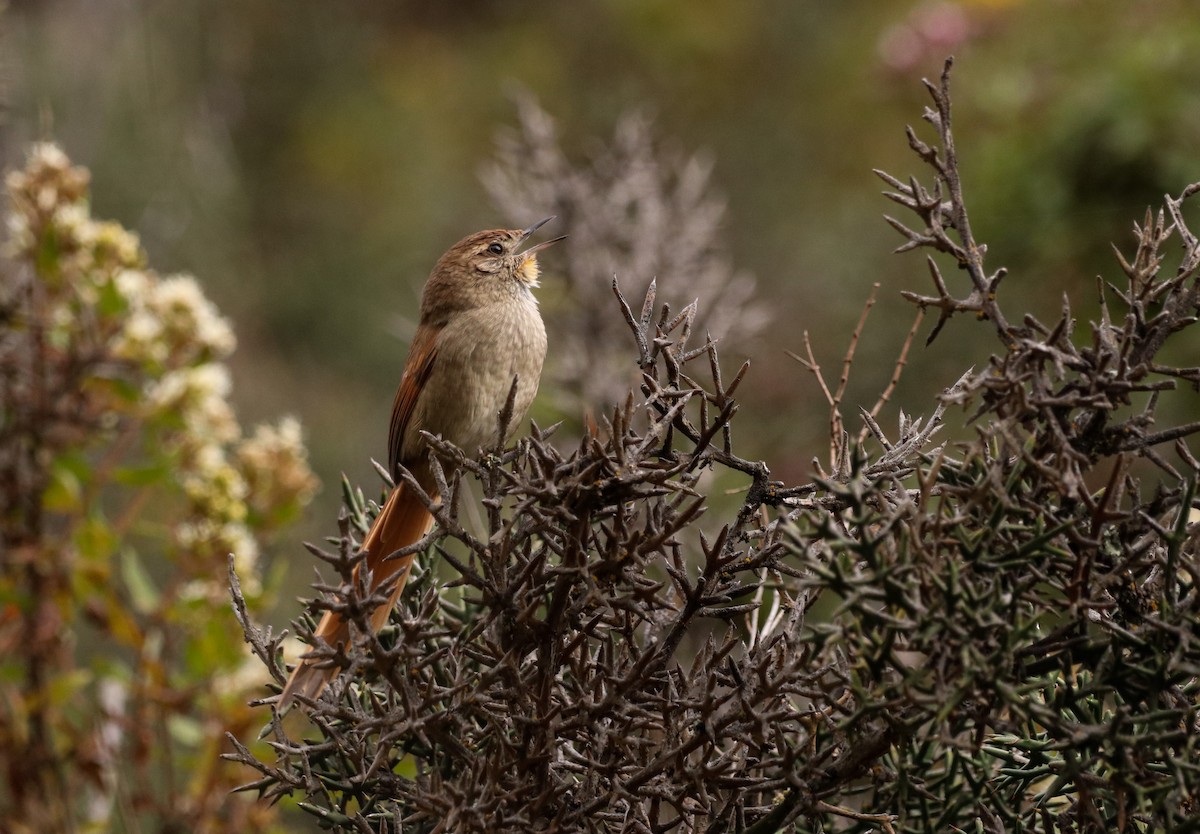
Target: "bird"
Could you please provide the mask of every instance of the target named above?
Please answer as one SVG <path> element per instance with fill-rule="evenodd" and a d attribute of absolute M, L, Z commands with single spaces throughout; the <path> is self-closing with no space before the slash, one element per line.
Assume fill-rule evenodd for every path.
<path fill-rule="evenodd" d="M 437 435 L 470 454 L 508 439 L 499 437 L 499 415 L 513 394 L 510 428 L 521 424 L 536 394 L 547 347 L 546 331 L 533 290 L 539 283 L 538 253 L 566 237 L 562 236 L 525 248 L 532 235 L 555 217 L 549 217 L 523 230 L 495 229 L 469 234 L 445 252 L 433 267 L 422 293 L 419 324 L 412 340 L 392 408 L 388 442 L 388 470 L 395 484 L 361 544 L 366 557 L 355 569 L 355 580 L 363 564 L 370 573 L 370 592 L 394 581 L 388 601 L 370 613 L 370 627 L 377 632 L 386 622 L 407 581 L 416 554 L 390 559 L 386 558 L 425 537 L 435 522 L 424 501 L 399 475 L 405 469 L 426 494 L 436 501 L 438 497 L 429 459 L 429 446 L 421 432 Z M 285 711 L 299 695 L 315 700 L 339 669 L 310 655 L 302 656 L 278 698 L 278 710 Z M 339 612 L 326 611 L 313 634 L 318 646 L 350 643 L 349 625 Z"/>

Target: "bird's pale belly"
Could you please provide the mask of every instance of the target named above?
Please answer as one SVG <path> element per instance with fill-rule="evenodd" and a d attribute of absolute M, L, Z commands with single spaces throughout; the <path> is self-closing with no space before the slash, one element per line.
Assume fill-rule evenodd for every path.
<path fill-rule="evenodd" d="M 459 314 L 439 339 L 439 346 L 454 345 L 450 350 L 440 349 L 405 436 L 403 457 L 410 458 L 422 447 L 419 432 L 423 430 L 443 437 L 472 455 L 497 441 L 498 418 L 516 377 L 517 389 L 512 417 L 508 427 L 510 433 L 518 428 L 534 398 L 546 350 L 545 330 L 535 304 L 491 306 Z"/>

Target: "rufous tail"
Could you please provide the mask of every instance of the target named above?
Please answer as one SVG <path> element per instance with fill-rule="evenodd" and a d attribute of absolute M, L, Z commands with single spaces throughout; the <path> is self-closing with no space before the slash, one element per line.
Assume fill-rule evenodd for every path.
<path fill-rule="evenodd" d="M 386 560 L 387 556 L 420 540 L 432 527 L 434 520 L 421 499 L 401 483 L 393 489 L 363 542 L 362 548 L 367 554 L 365 563 L 371 574 L 371 592 L 398 576 L 387 603 L 375 609 L 370 618 L 371 629 L 376 632 L 384 625 L 407 581 L 416 554 L 410 554 L 402 558 Z M 283 712 L 299 694 L 314 700 L 339 670 L 336 665 L 318 666 L 319 659 L 302 659 L 293 671 L 283 690 L 277 708 Z M 349 625 L 338 612 L 326 611 L 313 635 L 331 646 L 348 643 L 350 639 Z"/>

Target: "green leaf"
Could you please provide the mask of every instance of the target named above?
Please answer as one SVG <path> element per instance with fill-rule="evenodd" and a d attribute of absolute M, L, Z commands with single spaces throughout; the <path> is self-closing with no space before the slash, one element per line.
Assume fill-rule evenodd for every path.
<path fill-rule="evenodd" d="M 51 480 L 43 495 L 43 505 L 47 510 L 66 513 L 80 509 L 83 492 L 83 485 L 88 479 L 91 473 L 90 467 L 85 457 L 74 450 L 63 454 L 54 460 L 51 469 Z"/>
<path fill-rule="evenodd" d="M 114 472 L 114 480 L 118 483 L 128 486 L 137 487 L 151 485 L 166 479 L 171 471 L 163 462 L 139 466 L 121 467 Z"/>
<path fill-rule="evenodd" d="M 138 558 L 137 553 L 131 548 L 122 549 L 120 560 L 122 577 L 134 609 L 143 615 L 157 608 L 160 598 L 159 592 Z"/>
<path fill-rule="evenodd" d="M 115 280 L 103 281 L 97 286 L 98 294 L 95 306 L 96 312 L 103 317 L 113 317 L 125 311 L 126 307 L 125 298 L 117 288 Z"/>
<path fill-rule="evenodd" d="M 111 377 L 107 381 L 111 389 L 116 396 L 128 403 L 138 402 L 143 397 L 143 391 L 141 387 L 130 380 L 117 377 Z"/>
<path fill-rule="evenodd" d="M 57 286 L 59 274 L 58 262 L 60 251 L 56 237 L 51 229 L 47 229 L 45 235 L 40 242 L 41 244 L 36 251 L 34 260 L 37 273 L 50 285 Z"/>
<path fill-rule="evenodd" d="M 171 715 L 168 720 L 168 728 L 171 739 L 187 747 L 199 747 L 204 740 L 204 732 L 201 723 L 197 720 L 180 715 Z"/>
<path fill-rule="evenodd" d="M 118 542 L 104 518 L 97 513 L 93 513 L 81 522 L 74 538 L 74 542 L 82 559 L 89 562 L 108 562 L 117 546 Z"/>
<path fill-rule="evenodd" d="M 92 679 L 90 671 L 86 669 L 74 669 L 54 676 L 49 683 L 48 692 L 50 702 L 56 706 L 62 706 L 74 700 L 77 694 L 89 684 Z"/>
<path fill-rule="evenodd" d="M 240 632 L 228 606 L 221 611 L 213 611 L 210 602 L 200 602 L 200 611 L 189 612 L 193 615 L 202 614 L 202 619 L 192 624 L 182 654 L 183 663 L 182 672 L 189 680 L 201 680 L 221 671 L 234 669 L 241 664 L 245 656 Z"/>

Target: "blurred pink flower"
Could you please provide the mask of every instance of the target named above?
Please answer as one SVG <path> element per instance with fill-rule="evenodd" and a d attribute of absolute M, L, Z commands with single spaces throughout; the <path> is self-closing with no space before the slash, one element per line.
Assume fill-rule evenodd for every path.
<path fill-rule="evenodd" d="M 940 61 L 972 36 L 972 21 L 964 4 L 956 2 L 934 2 L 920 5 L 913 9 L 905 20 L 887 27 L 880 36 L 877 49 L 880 60 L 889 70 L 906 73 L 929 61 Z"/>

